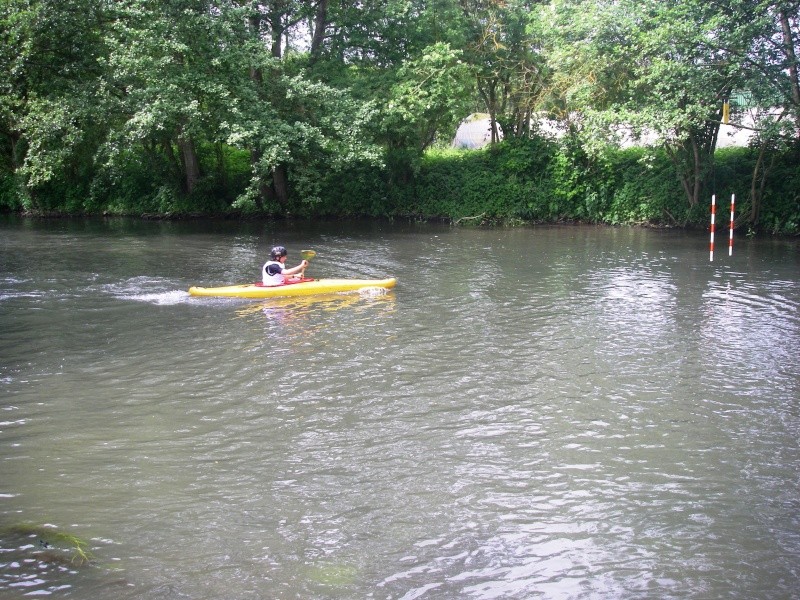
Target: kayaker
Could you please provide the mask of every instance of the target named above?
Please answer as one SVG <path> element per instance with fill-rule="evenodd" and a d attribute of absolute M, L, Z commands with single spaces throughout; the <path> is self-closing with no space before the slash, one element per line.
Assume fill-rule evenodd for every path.
<path fill-rule="evenodd" d="M 287 250 L 284 246 L 275 246 L 270 253 L 270 260 L 265 263 L 262 268 L 262 284 L 265 286 L 275 286 L 284 284 L 295 275 L 302 272 L 308 265 L 308 261 L 304 259 L 298 266 L 291 268 L 286 268 L 285 263 L 288 255 Z"/>

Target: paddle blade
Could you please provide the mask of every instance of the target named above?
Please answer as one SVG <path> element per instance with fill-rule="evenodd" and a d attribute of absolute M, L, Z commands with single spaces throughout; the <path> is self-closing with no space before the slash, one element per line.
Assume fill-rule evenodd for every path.
<path fill-rule="evenodd" d="M 305 260 L 309 260 L 315 257 L 317 253 L 313 250 L 301 250 L 301 258 Z"/>

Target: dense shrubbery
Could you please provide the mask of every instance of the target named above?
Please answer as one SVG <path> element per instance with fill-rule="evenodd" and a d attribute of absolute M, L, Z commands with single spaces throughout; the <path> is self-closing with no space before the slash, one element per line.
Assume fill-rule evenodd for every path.
<path fill-rule="evenodd" d="M 446 217 L 454 220 L 480 216 L 482 221 L 576 221 L 612 224 L 707 227 L 709 204 L 690 205 L 675 174 L 674 166 L 662 150 L 638 148 L 606 148 L 597 156 L 589 156 L 577 146 L 535 139 L 509 142 L 477 152 L 442 151 L 429 153 L 423 162 L 413 192 L 399 213 L 423 217 Z M 796 152 L 777 156 L 766 186 L 760 216 L 760 229 L 773 233 L 797 233 L 800 229 L 800 178 Z M 717 152 L 715 172 L 709 175 L 702 197 L 710 199 L 712 193 L 726 199 L 736 192 L 739 215 L 747 215 L 750 208 L 750 179 L 755 161 L 755 151 L 745 148 L 732 148 Z M 720 213 L 724 217 L 726 200 L 720 203 Z"/>
<path fill-rule="evenodd" d="M 750 182 L 756 158 L 755 151 L 747 148 L 730 148 L 717 151 L 715 171 L 708 175 L 702 198 L 709 200 L 691 207 L 676 176 L 674 166 L 663 150 L 637 147 L 622 149 L 608 147 L 596 156 L 589 156 L 579 147 L 538 138 L 529 140 L 512 140 L 479 151 L 437 150 L 428 152 L 418 166 L 413 178 L 405 184 L 390 183 L 386 172 L 371 166 L 333 176 L 325 184 L 323 201 L 298 211 L 309 216 L 351 216 L 356 215 L 443 219 L 461 223 L 582 221 L 594 223 L 692 227 L 708 227 L 710 194 L 718 195 L 720 219 L 727 219 L 727 204 L 732 192 L 737 195 L 738 214 L 746 219 L 750 210 Z M 798 157 L 795 152 L 778 155 L 767 181 L 758 229 L 771 233 L 798 233 L 800 229 L 800 176 L 797 172 Z"/>
<path fill-rule="evenodd" d="M 623 149 L 608 147 L 591 157 L 577 144 L 537 138 L 511 140 L 477 151 L 441 149 L 430 151 L 402 177 L 368 163 L 343 171 L 331 172 L 321 184 L 322 194 L 313 203 L 293 196 L 288 207 L 266 206 L 262 212 L 312 218 L 354 217 L 359 216 L 450 220 L 461 223 L 559 222 L 572 221 L 612 224 L 707 227 L 709 209 L 706 203 L 691 208 L 675 174 L 674 166 L 663 151 L 638 147 Z M 133 155 L 125 163 L 125 170 L 94 177 L 92 185 L 54 185 L 38 189 L 35 199 L 20 197 L 10 175 L 0 179 L 0 207 L 6 210 L 57 211 L 71 213 L 164 214 L 241 214 L 234 201 L 247 184 L 250 166 L 248 153 L 210 147 L 200 154 L 205 174 L 190 196 L 181 190 L 180 179 L 171 175 L 165 162 L 150 154 Z M 797 233 L 800 229 L 800 157 L 796 149 L 779 155 L 771 162 L 757 229 L 771 233 Z M 745 219 L 751 212 L 750 187 L 757 151 L 746 148 L 730 148 L 717 151 L 714 172 L 708 175 L 703 198 L 718 194 L 720 218 L 727 219 L 727 205 L 731 192 L 737 195 L 737 213 Z"/>

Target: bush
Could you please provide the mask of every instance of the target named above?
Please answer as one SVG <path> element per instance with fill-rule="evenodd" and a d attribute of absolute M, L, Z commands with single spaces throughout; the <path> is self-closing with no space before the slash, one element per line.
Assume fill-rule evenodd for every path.
<path fill-rule="evenodd" d="M 22 201 L 20 197 L 20 190 L 13 173 L 0 173 L 0 211 L 6 211 L 11 212 L 23 209 Z"/>

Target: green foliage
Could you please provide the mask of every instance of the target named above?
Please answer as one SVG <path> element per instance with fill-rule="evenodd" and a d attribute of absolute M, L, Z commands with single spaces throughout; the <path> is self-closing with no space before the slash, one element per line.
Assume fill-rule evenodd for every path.
<path fill-rule="evenodd" d="M 364 131 L 375 114 L 373 102 L 357 103 L 347 91 L 339 90 L 323 83 L 309 81 L 301 76 L 279 78 L 283 97 L 279 109 L 259 123 L 245 123 L 232 129 L 227 142 L 241 149 L 253 147 L 258 149 L 260 158 L 253 168 L 253 178 L 248 192 L 251 197 L 258 192 L 258 186 L 271 177 L 274 169 L 280 165 L 289 165 L 293 188 L 290 209 L 298 210 L 301 204 L 319 202 L 322 180 L 329 171 L 338 172 L 352 164 L 364 162 L 381 164 L 381 150 L 364 136 Z"/>
<path fill-rule="evenodd" d="M 13 173 L 7 172 L 0 172 L 0 211 L 20 211 L 23 207 L 22 200 L 19 193 L 19 186 L 15 179 Z"/>
<path fill-rule="evenodd" d="M 422 152 L 433 143 L 438 132 L 454 133 L 456 126 L 467 109 L 465 99 L 471 87 L 472 79 L 470 69 L 461 59 L 461 52 L 453 49 L 445 43 L 436 43 L 424 49 L 420 57 L 403 63 L 389 79 L 389 97 L 380 114 L 379 138 L 385 140 L 391 148 L 406 148 Z"/>
<path fill-rule="evenodd" d="M 171 165 L 163 150 L 141 148 L 137 151 L 127 151 L 95 177 L 89 196 L 92 203 L 106 212 L 114 214 L 218 214 L 230 211 L 235 198 L 244 191 L 248 183 L 250 168 L 248 153 L 226 146 L 203 145 L 198 150 L 201 169 L 205 174 L 197 183 L 191 194 L 182 191 L 180 181 L 170 173 Z"/>
<path fill-rule="evenodd" d="M 66 2 L 7 0 L 0 5 L 0 112 L 0 138 L 4 143 L 2 168 L 11 170 L 24 207 L 43 210 L 60 209 L 63 203 L 73 209 L 79 205 L 86 176 L 91 174 L 93 152 L 96 145 L 96 92 L 97 56 L 103 53 L 101 35 L 102 8 L 89 0 L 70 0 Z"/>
<path fill-rule="evenodd" d="M 717 158 L 717 174 L 713 185 L 703 190 L 704 202 L 693 208 L 688 207 L 672 163 L 665 150 L 636 147 L 624 149 L 608 146 L 597 154 L 589 155 L 574 141 L 553 142 L 542 138 L 510 140 L 480 151 L 446 150 L 428 151 L 421 163 L 418 175 L 405 189 L 406 193 L 393 214 L 421 218 L 447 218 L 457 223 L 477 217 L 479 222 L 496 222 L 520 220 L 531 222 L 581 221 L 616 225 L 629 224 L 706 227 L 708 222 L 708 204 L 704 201 L 716 192 L 719 198 L 736 192 L 741 212 L 746 210 L 754 151 L 740 148 L 720 152 Z M 800 220 L 800 178 L 790 166 L 796 164 L 797 156 L 788 154 L 781 156 L 776 170 L 782 177 L 769 180 L 763 212 L 764 230 L 775 233 L 797 233 Z M 720 217 L 725 217 L 721 204 Z"/>
<path fill-rule="evenodd" d="M 526 220 L 706 226 L 709 195 L 737 193 L 742 226 L 772 232 L 797 232 L 800 223 L 797 140 L 800 90 L 793 71 L 800 42 L 795 3 L 745 0 L 664 2 L 660 0 L 506 0 L 365 0 L 357 3 L 305 2 L 213 2 L 209 0 L 3 0 L 0 4 L 0 209 L 69 213 L 170 214 L 248 213 L 326 217 L 367 215 L 442 218 L 471 223 Z M 488 112 L 502 127 L 506 141 L 477 152 L 444 150 L 460 119 L 472 112 Z M 754 148 L 714 152 L 723 99 L 748 99 L 733 104 L 734 119 L 741 118 L 746 104 L 758 107 Z M 557 141 L 538 136 L 541 114 L 556 118 L 566 134 Z M 647 148 L 619 149 L 622 131 L 657 139 Z"/>
<path fill-rule="evenodd" d="M 548 219 L 554 216 L 553 191 L 552 167 L 555 146 L 542 138 L 511 140 L 495 147 L 477 151 L 449 150 L 429 152 L 424 159 L 415 185 L 416 195 L 410 214 L 422 217 L 447 217 L 454 220 L 477 217 L 487 221 L 515 219 L 535 220 Z"/>
<path fill-rule="evenodd" d="M 793 147 L 776 157 L 774 165 L 768 179 L 768 185 L 758 224 L 753 226 L 753 230 L 762 231 L 774 234 L 800 234 L 800 170 L 798 166 L 800 162 L 800 143 L 796 143 Z M 746 211 L 749 206 L 744 202 L 741 210 Z"/>
<path fill-rule="evenodd" d="M 404 205 L 402 201 L 398 202 L 398 197 L 409 187 L 397 187 L 388 185 L 385 168 L 370 162 L 363 161 L 336 172 L 331 171 L 327 173 L 321 183 L 322 192 L 319 202 L 306 208 L 301 214 L 310 217 L 357 217 L 361 216 L 378 217 L 389 217 L 394 215 L 398 206 Z"/>
<path fill-rule="evenodd" d="M 800 160 L 800 146 L 795 144 L 774 155 L 770 160 L 770 169 L 767 179 L 763 198 L 759 205 L 759 215 L 756 223 L 751 217 L 753 206 L 751 187 L 754 168 L 760 148 L 743 148 L 735 147 L 718 150 L 715 157 L 715 171 L 713 179 L 704 191 L 705 197 L 710 199 L 712 192 L 718 196 L 718 218 L 725 223 L 729 218 L 728 206 L 731 195 L 736 194 L 736 221 L 738 227 L 745 227 L 750 232 L 762 232 L 772 234 L 800 234 L 800 174 L 797 167 Z M 692 224 L 701 225 L 709 217 L 705 211 L 702 216 L 694 220 Z"/>
<path fill-rule="evenodd" d="M 655 150 L 640 148 L 632 148 L 625 150 L 617 150 L 609 149 L 609 172 L 613 173 L 611 201 L 600 215 L 600 221 L 612 224 L 660 224 L 675 225 L 678 220 L 685 220 L 686 207 L 679 181 L 674 174 L 674 168 L 663 150 Z"/>
<path fill-rule="evenodd" d="M 789 115 L 800 116 L 798 81 L 790 75 L 800 41 L 796 3 L 731 1 L 709 3 L 698 0 L 677 2 L 618 0 L 554 0 L 547 14 L 552 26 L 545 31 L 550 67 L 555 73 L 551 104 L 583 126 L 599 125 L 594 134 L 605 137 L 615 124 L 648 136 L 668 150 L 689 207 L 679 210 L 693 220 L 714 169 L 714 155 L 724 99 L 745 93 L 763 108 L 779 109 L 783 117 Z"/>

